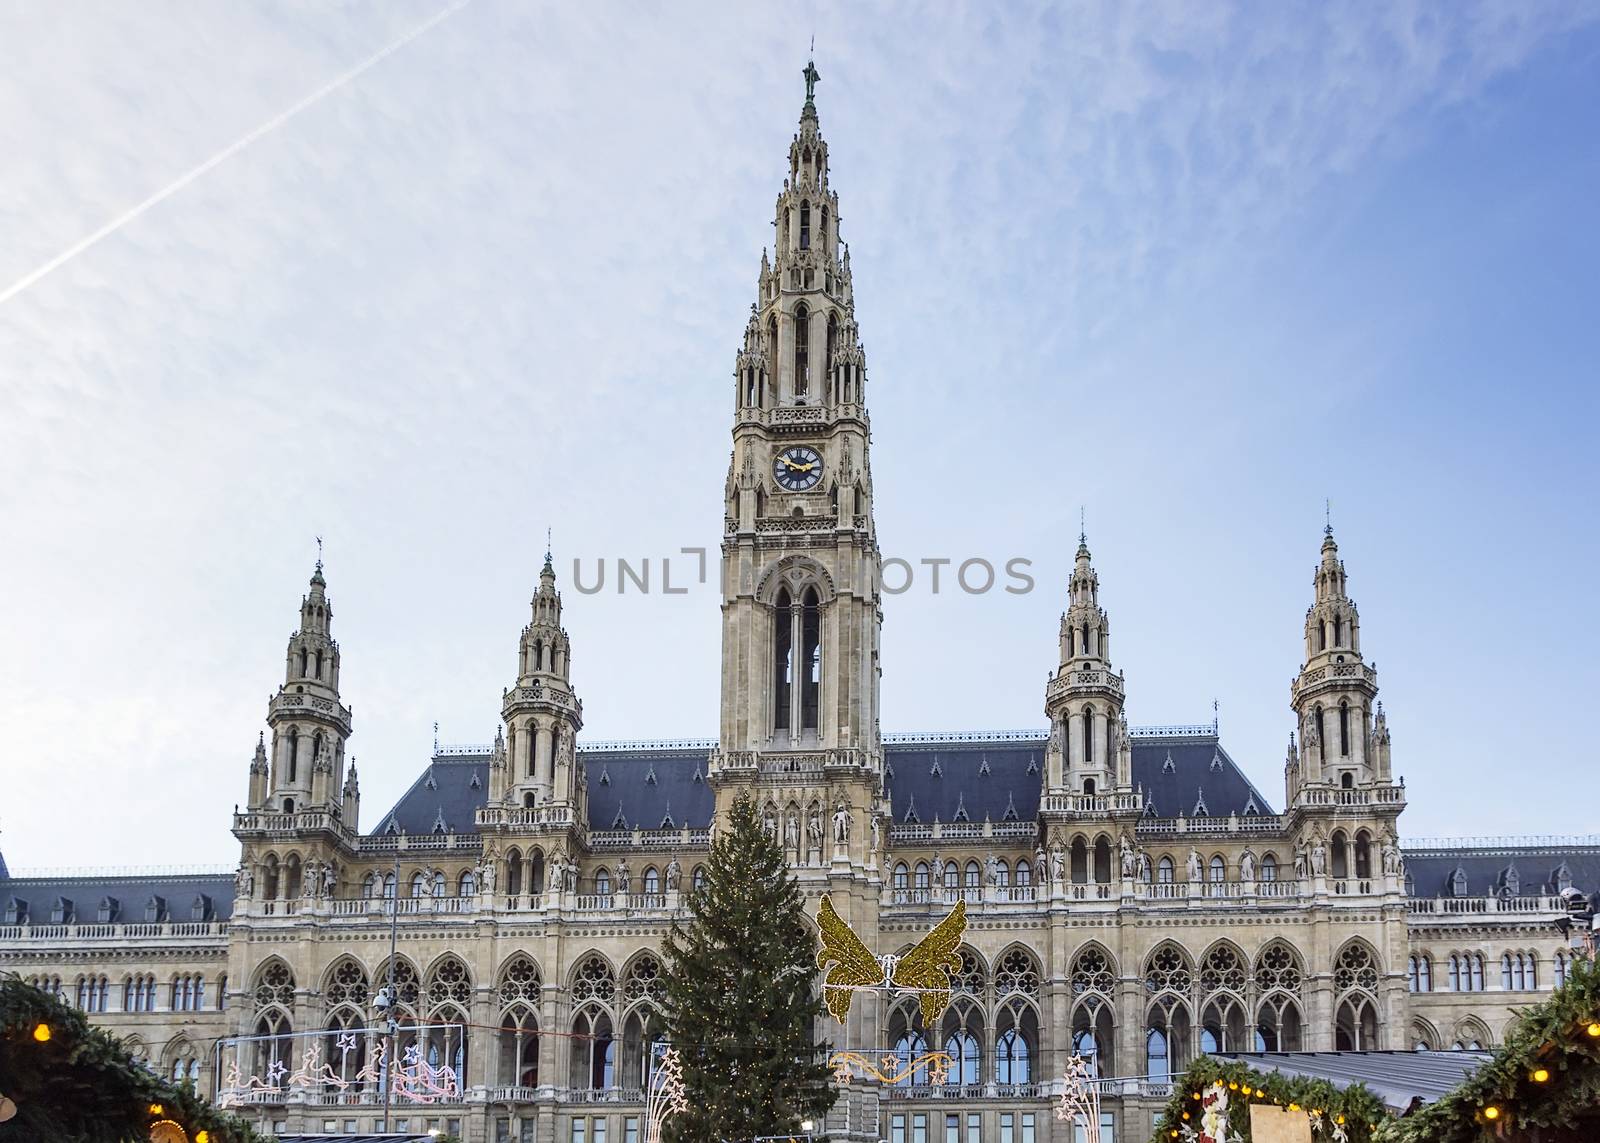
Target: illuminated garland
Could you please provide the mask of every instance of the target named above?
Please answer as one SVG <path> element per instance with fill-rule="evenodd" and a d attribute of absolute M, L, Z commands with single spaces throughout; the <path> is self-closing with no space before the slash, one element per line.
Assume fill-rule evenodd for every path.
<path fill-rule="evenodd" d="M 930 1085 L 943 1085 L 956 1061 L 945 1051 L 933 1051 L 905 1059 L 893 1052 L 886 1052 L 875 1062 L 861 1053 L 846 1050 L 833 1052 L 828 1061 L 836 1082 L 842 1086 L 848 1084 L 852 1078 L 872 1079 L 884 1085 L 897 1085 L 925 1069 Z"/>
<path fill-rule="evenodd" d="M 0 1077 L 4 1077 L 5 1097 L 16 1105 L 15 1115 L 0 1133 L 19 1140 L 83 1139 L 101 1141 L 159 1140 L 192 1143 L 261 1143 L 245 1121 L 220 1111 L 201 1099 L 191 1085 L 172 1082 L 149 1070 L 115 1035 L 91 1025 L 84 1015 L 58 998 L 8 975 L 0 978 Z"/>
<path fill-rule="evenodd" d="M 1566 983 L 1543 1002 L 1523 1011 L 1502 1047 L 1452 1093 L 1408 1117 L 1386 1124 L 1378 1135 L 1379 1143 L 1476 1143 L 1493 1139 L 1529 1137 L 1546 1129 L 1554 1139 L 1600 1139 L 1600 969 L 1591 958 L 1573 959 Z"/>
<path fill-rule="evenodd" d="M 1389 1115 L 1379 1099 L 1361 1085 L 1341 1089 L 1325 1080 L 1255 1071 L 1244 1064 L 1202 1055 L 1184 1074 L 1157 1123 L 1151 1143 L 1199 1143 L 1208 1138 L 1218 1143 L 1251 1143 L 1249 1107 L 1256 1103 L 1287 1108 L 1307 1115 L 1315 1143 L 1371 1143 Z"/>

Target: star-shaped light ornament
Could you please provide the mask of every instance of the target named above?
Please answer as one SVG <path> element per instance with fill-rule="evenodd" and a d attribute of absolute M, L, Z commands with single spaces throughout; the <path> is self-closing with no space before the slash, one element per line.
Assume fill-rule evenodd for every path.
<path fill-rule="evenodd" d="M 357 1048 L 359 1041 L 353 1033 L 345 1032 L 340 1035 L 336 1041 L 336 1047 L 342 1054 L 346 1054 L 351 1051 Z"/>

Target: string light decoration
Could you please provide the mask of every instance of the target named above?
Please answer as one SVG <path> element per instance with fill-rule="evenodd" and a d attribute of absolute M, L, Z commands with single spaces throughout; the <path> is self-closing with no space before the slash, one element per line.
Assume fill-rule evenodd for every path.
<path fill-rule="evenodd" d="M 666 1120 L 687 1110 L 688 1104 L 683 1082 L 681 1057 L 675 1048 L 669 1047 L 663 1051 L 652 1075 L 646 1103 L 646 1143 L 660 1143 L 663 1126 Z"/>
<path fill-rule="evenodd" d="M 1101 1143 L 1100 1128 L 1100 1090 L 1090 1059 L 1074 1054 L 1068 1058 L 1063 1079 L 1063 1089 L 1055 1110 L 1056 1119 L 1069 1123 L 1083 1123 L 1082 1143 Z"/>
<path fill-rule="evenodd" d="M 829 1058 L 829 1066 L 836 1082 L 842 1086 L 846 1085 L 854 1078 L 875 1080 L 881 1084 L 890 1086 L 902 1083 L 921 1072 L 925 1072 L 929 1083 L 936 1086 L 944 1084 L 955 1062 L 951 1055 L 943 1051 L 934 1051 L 904 1058 L 893 1052 L 884 1053 L 876 1062 L 857 1051 L 835 1051 Z"/>
<path fill-rule="evenodd" d="M 817 920 L 822 939 L 816 966 L 824 972 L 824 1002 L 829 1012 L 841 1023 L 846 1021 L 855 991 L 911 992 L 918 994 L 923 1027 L 933 1027 L 950 1002 L 952 976 L 960 971 L 962 961 L 956 951 L 964 935 L 966 924 L 965 900 L 958 901 L 951 913 L 902 958 L 892 955 L 875 956 L 835 910 L 828 895 L 822 897 Z"/>
<path fill-rule="evenodd" d="M 1379 1143 L 1479 1143 L 1485 1139 L 1547 1137 L 1569 1139 L 1600 1139 L 1600 968 L 1590 956 L 1573 956 L 1565 983 L 1544 1001 L 1522 1012 L 1500 1048 L 1456 1089 L 1434 1103 L 1385 1126 L 1378 1135 Z"/>
<path fill-rule="evenodd" d="M 1252 1143 L 1250 1107 L 1256 1104 L 1278 1107 L 1306 1116 L 1314 1143 L 1383 1143 L 1389 1138 L 1380 1132 L 1394 1122 L 1380 1100 L 1361 1084 L 1342 1089 L 1325 1080 L 1270 1072 L 1256 1072 L 1245 1064 L 1221 1060 L 1208 1055 L 1199 1057 L 1175 1085 L 1173 1093 L 1155 1127 L 1153 1143 Z"/>
<path fill-rule="evenodd" d="M 153 1139 L 161 1143 L 239 1143 L 257 1138 L 246 1123 L 208 1104 L 191 1084 L 174 1082 L 151 1070 L 108 1030 L 91 1025 L 85 1015 L 56 996 L 13 977 L 0 976 L 0 1073 L 6 1089 L 0 1100 L 0 1136 L 19 1139 Z"/>

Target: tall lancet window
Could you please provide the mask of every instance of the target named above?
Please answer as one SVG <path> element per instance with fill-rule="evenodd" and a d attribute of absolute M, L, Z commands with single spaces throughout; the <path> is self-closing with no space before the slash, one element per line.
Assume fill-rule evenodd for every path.
<path fill-rule="evenodd" d="M 1348 701 L 1341 701 L 1339 715 L 1340 749 L 1341 756 L 1348 756 L 1350 752 L 1350 710 Z"/>
<path fill-rule="evenodd" d="M 1083 714 L 1083 734 L 1084 762 L 1093 762 L 1094 756 L 1094 739 L 1093 735 L 1094 713 L 1092 708 L 1086 707 Z"/>
<path fill-rule="evenodd" d="M 795 311 L 794 372 L 794 389 L 797 400 L 802 400 L 808 393 L 809 344 L 809 311 L 802 303 Z"/>
<path fill-rule="evenodd" d="M 800 209 L 800 215 L 799 244 L 801 249 L 810 249 L 811 222 L 811 210 L 808 202 L 803 202 Z"/>
<path fill-rule="evenodd" d="M 829 234 L 828 230 L 829 218 L 829 214 L 826 207 L 821 207 L 820 212 L 819 225 L 818 232 L 821 246 L 825 251 L 829 246 Z"/>
<path fill-rule="evenodd" d="M 287 743 L 288 749 L 286 782 L 291 783 L 297 782 L 298 754 L 298 746 L 299 736 L 297 728 L 291 727 L 289 733 Z"/>
<path fill-rule="evenodd" d="M 838 323 L 836 314 L 830 312 L 826 332 L 826 360 L 823 368 L 831 375 L 835 367 L 835 357 L 838 339 Z M 835 401 L 848 400 L 846 396 L 841 393 L 835 393 L 833 397 Z"/>
<path fill-rule="evenodd" d="M 815 587 L 804 592 L 801 622 L 801 662 L 803 669 L 801 697 L 801 729 L 816 730 L 818 726 L 818 696 L 821 672 L 821 631 L 819 598 Z"/>
<path fill-rule="evenodd" d="M 775 730 L 785 730 L 790 728 L 792 689 L 793 627 L 792 619 L 793 601 L 787 589 L 780 589 L 776 599 L 773 616 L 774 636 L 774 698 Z"/>

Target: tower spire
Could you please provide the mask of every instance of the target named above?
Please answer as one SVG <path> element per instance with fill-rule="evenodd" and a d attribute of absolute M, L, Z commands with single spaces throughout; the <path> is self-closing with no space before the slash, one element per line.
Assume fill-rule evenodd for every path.
<path fill-rule="evenodd" d="M 264 738 L 258 745 L 257 762 L 265 762 L 265 780 L 251 787 L 252 808 L 283 810 L 337 808 L 342 791 L 345 743 L 351 732 L 351 711 L 339 701 L 340 648 L 331 631 L 333 608 L 327 595 L 319 537 L 317 562 L 301 604 L 298 627 L 288 639 L 284 680 L 277 695 L 270 701 L 267 722 L 273 732 L 269 762 Z"/>
<path fill-rule="evenodd" d="M 1112 670 L 1109 658 L 1109 620 L 1098 600 L 1098 580 L 1086 540 L 1086 511 L 1080 508 L 1080 537 L 1069 582 L 1068 605 L 1061 617 L 1059 631 L 1059 667 L 1047 686 L 1045 712 L 1052 723 L 1047 763 L 1048 783 L 1058 791 L 1079 794 L 1131 789 L 1131 753 L 1124 714 L 1124 686 L 1122 676 Z"/>

